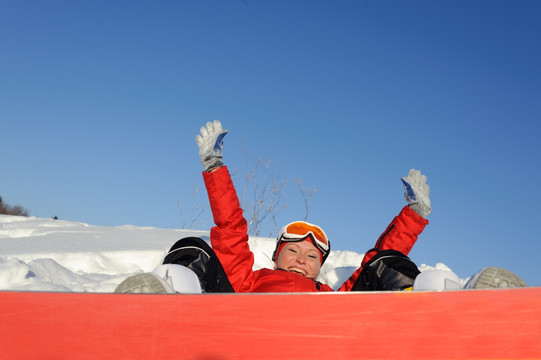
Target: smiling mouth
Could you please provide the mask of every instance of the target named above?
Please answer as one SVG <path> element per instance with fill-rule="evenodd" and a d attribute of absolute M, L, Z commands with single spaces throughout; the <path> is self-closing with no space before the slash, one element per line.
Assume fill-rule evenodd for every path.
<path fill-rule="evenodd" d="M 304 276 L 306 276 L 306 272 L 305 271 L 301 269 L 296 267 L 294 267 L 287 269 L 291 272 L 292 272 L 300 274 Z"/>

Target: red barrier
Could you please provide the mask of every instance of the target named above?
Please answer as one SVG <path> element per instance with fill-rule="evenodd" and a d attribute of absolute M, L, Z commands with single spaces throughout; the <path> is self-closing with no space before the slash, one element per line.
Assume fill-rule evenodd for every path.
<path fill-rule="evenodd" d="M 144 295 L 72 293 L 0 292 L 0 359 L 278 359 L 479 359 L 541 359 L 541 287 L 515 289 L 431 292 L 271 294 Z"/>

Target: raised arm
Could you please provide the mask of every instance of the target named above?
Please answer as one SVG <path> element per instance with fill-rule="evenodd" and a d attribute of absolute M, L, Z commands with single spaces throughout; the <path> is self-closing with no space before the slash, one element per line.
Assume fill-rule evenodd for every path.
<path fill-rule="evenodd" d="M 231 284 L 236 292 L 244 292 L 250 287 L 253 276 L 254 257 L 248 245 L 248 227 L 238 200 L 237 194 L 227 168 L 222 162 L 223 140 L 228 131 L 223 129 L 219 120 L 209 123 L 200 129 L 201 134 L 196 136 L 201 162 L 205 170 L 203 176 L 215 225 L 210 232 L 211 244 L 226 273 Z"/>

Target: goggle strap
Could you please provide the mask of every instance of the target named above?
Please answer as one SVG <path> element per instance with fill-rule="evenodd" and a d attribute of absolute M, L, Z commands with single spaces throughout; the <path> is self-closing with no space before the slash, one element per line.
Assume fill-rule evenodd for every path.
<path fill-rule="evenodd" d="M 307 233 L 303 235 L 286 233 L 282 233 L 280 237 L 280 239 L 285 239 L 285 241 L 289 241 L 294 242 L 306 239 L 307 237 L 311 237 L 312 241 L 319 244 L 318 248 L 322 248 L 322 250 L 327 251 L 329 249 L 325 250 L 324 247 L 330 248 L 329 247 L 328 241 L 327 244 L 326 244 L 317 238 L 317 237 L 312 231 L 308 231 Z"/>

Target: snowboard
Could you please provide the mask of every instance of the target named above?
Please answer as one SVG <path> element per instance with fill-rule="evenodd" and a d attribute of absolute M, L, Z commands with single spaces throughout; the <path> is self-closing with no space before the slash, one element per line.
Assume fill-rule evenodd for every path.
<path fill-rule="evenodd" d="M 508 289 L 440 291 L 434 292 L 423 291 L 344 293 L 246 294 L 210 294 L 182 295 L 22 292 L 0 291 L 0 359 L 311 359 L 446 359 L 457 358 L 480 359 L 541 359 L 541 287 Z"/>

